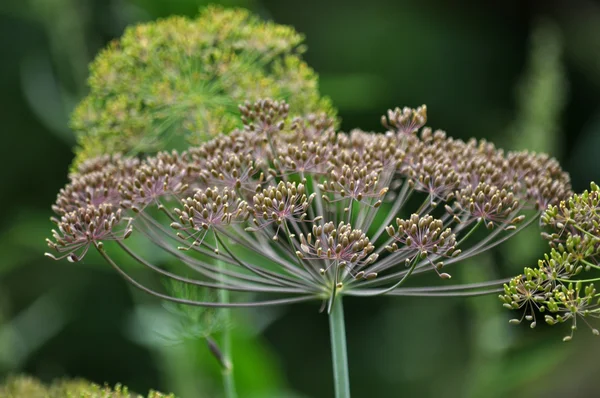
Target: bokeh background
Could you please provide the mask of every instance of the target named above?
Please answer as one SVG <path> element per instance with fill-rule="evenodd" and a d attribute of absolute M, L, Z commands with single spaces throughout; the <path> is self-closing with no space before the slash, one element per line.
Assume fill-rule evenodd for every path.
<path fill-rule="evenodd" d="M 54 196 L 65 183 L 75 140 L 68 127 L 68 114 L 86 92 L 87 64 L 108 41 L 121 35 L 126 25 L 176 14 L 194 16 L 206 2 L 191 0 L 1 0 L 0 5 L 0 213 L 0 380 L 9 374 L 28 373 L 46 381 L 61 377 L 83 377 L 100 384 L 122 382 L 142 393 L 153 387 L 186 398 L 219 397 L 219 371 L 203 340 L 169 338 L 178 320 L 158 302 L 133 290 L 96 257 L 76 265 L 43 258 Z M 459 138 L 481 137 L 508 149 L 529 149 L 550 152 L 571 174 L 575 191 L 586 189 L 590 180 L 600 181 L 600 4 L 586 0 L 552 1 L 373 0 L 369 2 L 304 0 L 298 1 L 225 1 L 220 4 L 247 7 L 264 18 L 291 25 L 306 35 L 307 61 L 320 75 L 321 92 L 331 97 L 343 120 L 342 129 L 380 130 L 379 118 L 389 107 L 428 105 L 429 124 Z M 568 330 L 540 325 L 535 330 L 506 323 L 511 316 L 494 297 L 467 299 L 382 298 L 345 301 L 352 389 L 354 397 L 596 397 L 600 387 L 597 359 L 600 354 L 600 342 L 583 326 L 572 343 L 560 342 Z M 276 309 L 234 312 L 234 356 L 237 386 L 241 397 L 329 397 L 333 394 L 327 322 L 315 303 Z M 518 238 L 454 271 L 462 282 L 509 276 L 534 263 L 546 247 L 535 225 Z"/>

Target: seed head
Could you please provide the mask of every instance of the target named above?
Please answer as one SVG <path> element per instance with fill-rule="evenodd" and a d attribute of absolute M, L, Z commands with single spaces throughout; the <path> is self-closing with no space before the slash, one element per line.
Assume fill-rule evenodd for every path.
<path fill-rule="evenodd" d="M 253 221 L 257 227 L 262 228 L 273 223 L 277 224 L 277 231 L 284 221 L 304 221 L 307 216 L 307 212 L 316 194 L 306 195 L 306 190 L 304 184 L 297 184 L 294 182 L 286 182 L 280 181 L 277 186 L 271 186 L 258 193 L 253 197 L 252 206 L 250 210 L 254 217 Z M 250 228 L 251 232 L 256 229 Z"/>
<path fill-rule="evenodd" d="M 151 157 L 145 160 L 135 172 L 133 177 L 124 180 L 120 187 L 123 207 L 132 209 L 138 212 L 150 203 L 159 203 L 161 198 L 170 195 L 177 197 L 177 195 L 184 193 L 188 187 L 186 180 L 189 170 L 176 152 L 171 153 L 161 152 L 155 157 Z"/>
<path fill-rule="evenodd" d="M 326 180 L 318 187 L 324 192 L 335 194 L 333 200 L 338 200 L 338 198 L 348 198 L 360 202 L 369 198 L 379 199 L 383 197 L 388 189 L 379 185 L 379 173 L 373 171 L 369 171 L 366 167 L 358 168 L 352 168 L 345 164 L 340 170 L 331 170 L 329 174 L 330 180 Z M 332 201 L 328 196 L 324 196 L 325 201 Z M 382 203 L 379 200 L 373 205 L 378 206 Z"/>
<path fill-rule="evenodd" d="M 324 174 L 327 168 L 327 163 L 329 146 L 325 145 L 321 145 L 317 142 L 308 142 L 304 141 L 299 144 L 288 144 L 281 153 L 278 153 L 277 158 L 274 162 L 278 172 L 282 175 L 297 173 Z"/>
<path fill-rule="evenodd" d="M 460 250 L 456 250 L 456 237 L 452 232 L 452 228 L 444 228 L 444 224 L 442 220 L 436 219 L 429 215 L 421 217 L 417 214 L 413 214 L 409 219 L 396 219 L 396 228 L 390 225 L 386 228 L 387 234 L 392 238 L 393 243 L 385 248 L 390 252 L 395 253 L 401 253 L 407 263 L 420 259 L 425 259 L 431 256 L 435 258 L 446 257 L 451 257 L 460 254 Z M 441 267 L 435 266 L 436 270 Z"/>
<path fill-rule="evenodd" d="M 68 185 L 59 192 L 56 203 L 52 208 L 55 213 L 61 216 L 67 213 L 72 212 L 90 205 L 97 207 L 103 204 L 109 204 L 117 207 L 120 205 L 121 197 L 119 191 L 119 186 L 122 179 L 115 173 L 115 169 L 110 170 L 94 171 L 81 175 L 76 175 Z"/>
<path fill-rule="evenodd" d="M 285 102 L 273 101 L 269 99 L 263 99 L 253 103 L 247 102 L 239 107 L 242 122 L 244 125 L 244 129 L 254 132 L 260 135 L 264 135 L 264 139 L 267 140 L 270 134 L 277 133 L 283 129 L 289 110 L 289 105 Z"/>
<path fill-rule="evenodd" d="M 472 220 L 482 221 L 490 230 L 496 225 L 501 225 L 513 220 L 518 209 L 519 203 L 513 193 L 490 184 L 481 182 L 475 189 L 468 187 L 456 192 L 456 207 L 462 211 L 460 213 Z M 519 220 L 515 218 L 514 223 L 510 222 L 508 226 L 513 227 Z"/>
<path fill-rule="evenodd" d="M 371 254 L 375 248 L 370 242 L 368 237 L 360 230 L 354 229 L 348 224 L 342 222 L 336 227 L 331 221 L 322 225 L 314 225 L 311 232 L 306 235 L 300 235 L 300 247 L 302 252 L 299 256 L 304 260 L 322 260 L 328 263 L 335 262 L 338 267 L 345 267 L 358 273 L 361 268 L 374 262 L 378 256 Z M 320 269 L 322 274 L 328 271 L 329 267 Z"/>
<path fill-rule="evenodd" d="M 90 205 L 65 214 L 58 220 L 54 220 L 58 229 L 52 231 L 54 241 L 47 239 L 48 246 L 59 253 L 61 257 L 56 257 L 52 254 L 46 252 L 46 256 L 56 259 L 66 258 L 72 262 L 76 262 L 85 256 L 91 244 L 102 245 L 102 241 L 127 239 L 132 234 L 131 219 L 123 218 L 121 209 L 115 209 L 109 204 L 103 204 L 98 207 Z"/>
<path fill-rule="evenodd" d="M 260 160 L 255 158 L 250 154 L 241 154 L 229 153 L 227 154 L 217 154 L 208 159 L 200 172 L 200 180 L 207 186 L 217 186 L 226 187 L 232 190 L 241 189 L 247 191 L 254 191 L 257 184 L 262 182 L 264 178 L 264 173 L 261 173 Z"/>
<path fill-rule="evenodd" d="M 384 127 L 397 133 L 403 135 L 410 135 L 418 131 L 422 127 L 424 126 L 427 120 L 427 107 L 423 105 L 415 110 L 407 107 L 401 108 L 395 108 L 393 111 L 388 109 L 387 118 L 383 115 L 381 120 Z"/>
<path fill-rule="evenodd" d="M 188 227 L 197 231 L 228 225 L 232 223 L 244 221 L 248 217 L 247 204 L 238 198 L 235 191 L 225 188 L 214 187 L 203 190 L 197 190 L 192 197 L 181 200 L 182 208 L 175 208 L 174 211 L 179 218 L 180 223 L 175 223 L 171 224 L 172 228 L 179 230 Z"/>
<path fill-rule="evenodd" d="M 419 156 L 418 160 L 404 167 L 404 171 L 410 178 L 409 183 L 413 189 L 429 194 L 432 201 L 444 201 L 448 200 L 450 195 L 452 195 L 458 186 L 460 179 L 451 163 L 442 156 L 437 157 L 425 156 Z"/>

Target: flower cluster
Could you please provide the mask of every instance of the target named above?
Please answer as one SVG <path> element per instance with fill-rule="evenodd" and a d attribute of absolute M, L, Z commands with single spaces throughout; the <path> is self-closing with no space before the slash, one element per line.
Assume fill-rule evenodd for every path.
<path fill-rule="evenodd" d="M 143 396 L 132 392 L 125 386 L 118 384 L 113 388 L 106 386 L 100 386 L 85 380 L 80 379 L 66 380 L 57 380 L 46 386 L 34 377 L 22 376 L 9 376 L 0 387 L 0 396 L 6 398 L 40 397 L 49 398 L 81 397 L 92 398 L 143 398 L 144 396 L 148 398 L 175 398 L 174 394 L 164 394 L 151 390 L 148 394 Z"/>
<path fill-rule="evenodd" d="M 517 276 L 504 286 L 504 294 L 500 296 L 506 308 L 524 310 L 521 319 L 515 319 L 510 322 L 517 324 L 527 320 L 532 328 L 536 326 L 536 314 L 543 313 L 547 324 L 552 325 L 569 321 L 571 325 L 571 333 L 564 337 L 565 342 L 571 340 L 579 320 L 587 324 L 595 335 L 600 334 L 598 330 L 590 326 L 587 319 L 591 317 L 600 317 L 600 294 L 597 293 L 593 282 L 600 280 L 596 277 L 581 277 L 581 275 L 600 270 L 600 188 L 593 182 L 589 191 L 574 195 L 558 204 L 550 205 L 541 217 L 541 223 L 551 231 L 542 233 L 549 242 L 551 250 L 543 259 L 539 260 L 537 268 L 525 268 L 524 274 Z"/>
<path fill-rule="evenodd" d="M 427 108 L 390 110 L 383 121 L 388 130 L 380 134 L 354 130 L 348 133 L 334 131 L 335 120 L 322 115 L 288 115 L 289 105 L 278 101 L 262 100 L 240 106 L 242 127 L 182 152 L 159 153 L 141 160 L 118 155 L 104 156 L 81 163 L 61 192 L 53 209 L 61 217 L 49 247 L 72 261 L 81 261 L 89 247 L 95 247 L 110 265 L 136 286 L 159 297 L 176 302 L 208 306 L 254 306 L 320 300 L 330 309 L 336 295 L 372 296 L 381 295 L 473 295 L 501 291 L 502 281 L 473 285 L 448 285 L 451 265 L 499 245 L 539 218 L 546 206 L 550 205 L 543 222 L 560 226 L 574 234 L 577 230 L 571 219 L 585 220 L 579 208 L 564 210 L 562 202 L 571 195 L 569 179 L 554 160 L 545 155 L 524 152 L 506 153 L 486 141 L 461 141 L 424 126 Z M 138 283 L 111 255 L 108 241 L 135 261 L 164 276 L 186 284 L 233 291 L 231 303 L 195 301 L 169 296 Z M 185 275 L 155 265 L 127 241 L 128 237 L 146 241 L 170 254 L 188 268 Z M 400 286 L 410 275 L 434 270 L 445 285 L 436 287 L 408 288 Z M 551 235 L 557 250 L 569 251 L 574 243 L 561 241 L 565 235 Z M 563 292 L 564 300 L 571 300 L 577 289 Z M 581 242 L 590 242 L 591 238 L 580 234 Z M 555 279 L 563 278 L 566 267 Z"/>
<path fill-rule="evenodd" d="M 154 152 L 167 146 L 175 147 L 181 136 L 190 143 L 198 143 L 223 131 L 242 126 L 236 105 L 247 99 L 253 101 L 266 96 L 286 100 L 293 111 L 300 114 L 323 112 L 330 116 L 336 115 L 329 100 L 319 95 L 316 73 L 300 58 L 304 50 L 303 37 L 290 27 L 262 21 L 244 9 L 226 9 L 214 6 L 205 8 L 197 19 L 191 20 L 181 17 L 173 17 L 128 28 L 122 37 L 100 53 L 90 67 L 90 94 L 82 101 L 73 114 L 71 124 L 78 137 L 76 164 L 104 153 L 124 152 L 129 154 Z"/>

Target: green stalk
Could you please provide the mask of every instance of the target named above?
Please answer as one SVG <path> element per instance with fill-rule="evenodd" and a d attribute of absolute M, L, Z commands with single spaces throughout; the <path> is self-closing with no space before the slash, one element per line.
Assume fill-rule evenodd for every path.
<path fill-rule="evenodd" d="M 471 229 L 456 245 L 456 247 L 458 247 L 470 237 L 478 228 L 482 223 L 482 220 L 479 220 Z"/>
<path fill-rule="evenodd" d="M 340 295 L 335 300 L 329 317 L 332 357 L 334 378 L 335 394 L 335 398 L 350 398 L 350 391 L 346 342 L 345 325 L 343 311 L 342 296 Z"/>
<path fill-rule="evenodd" d="M 231 318 L 230 308 L 223 308 L 219 310 L 223 312 L 223 320 L 225 324 L 222 334 L 222 351 L 224 359 L 224 365 L 222 369 L 222 373 L 225 398 L 237 398 L 233 374 L 233 365 L 231 359 L 231 330 L 230 326 Z M 219 289 L 219 303 L 229 303 L 229 291 L 225 289 Z M 224 264 L 220 261 L 218 262 L 219 269 L 224 269 Z"/>

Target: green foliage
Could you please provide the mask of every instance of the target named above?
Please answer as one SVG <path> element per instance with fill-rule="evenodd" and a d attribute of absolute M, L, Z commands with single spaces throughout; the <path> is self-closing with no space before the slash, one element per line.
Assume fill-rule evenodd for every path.
<path fill-rule="evenodd" d="M 529 57 L 526 70 L 518 87 L 518 111 L 517 116 L 509 130 L 517 147 L 534 151 L 545 152 L 554 154 L 557 150 L 562 115 L 568 98 L 568 84 L 562 62 L 563 54 L 562 36 L 558 27 L 548 20 L 543 20 L 536 23 L 530 38 L 530 44 Z"/>
<path fill-rule="evenodd" d="M 199 338 L 207 338 L 226 329 L 231 327 L 225 319 L 224 312 L 220 309 L 182 304 L 169 302 L 165 302 L 164 307 L 175 316 L 178 321 L 164 338 L 175 343 L 180 343 L 184 340 L 193 340 Z M 212 291 L 195 286 L 172 280 L 166 280 L 167 290 L 175 297 L 192 301 L 209 301 L 215 299 L 216 294 Z"/>
<path fill-rule="evenodd" d="M 237 105 L 247 100 L 253 101 L 265 97 L 286 100 L 295 114 L 325 113 L 333 117 L 336 113 L 328 98 L 321 97 L 318 92 L 317 74 L 301 59 L 303 36 L 290 27 L 262 21 L 245 10 L 208 7 L 194 20 L 181 17 L 172 17 L 150 23 L 142 24 L 127 29 L 121 39 L 113 42 L 99 54 L 90 67 L 90 94 L 81 102 L 72 115 L 71 124 L 76 133 L 78 141 L 76 164 L 102 153 L 124 152 L 129 154 L 154 152 L 180 146 L 184 140 L 193 145 L 219 133 L 241 127 Z"/>
<path fill-rule="evenodd" d="M 0 385 L 0 397 L 7 398 L 116 398 L 143 398 L 144 396 L 130 392 L 127 387 L 118 384 L 113 388 L 106 386 L 102 387 L 81 379 L 56 381 L 47 387 L 39 381 L 31 377 L 25 376 L 14 376 L 8 378 L 3 385 Z M 148 398 L 176 398 L 173 394 L 166 395 L 152 390 L 145 396 Z"/>
<path fill-rule="evenodd" d="M 46 387 L 36 379 L 24 376 L 20 376 L 16 377 L 9 377 L 2 386 L 0 384 L 0 396 L 10 398 L 15 398 L 25 396 L 35 398 L 46 398 L 48 395 Z"/>

